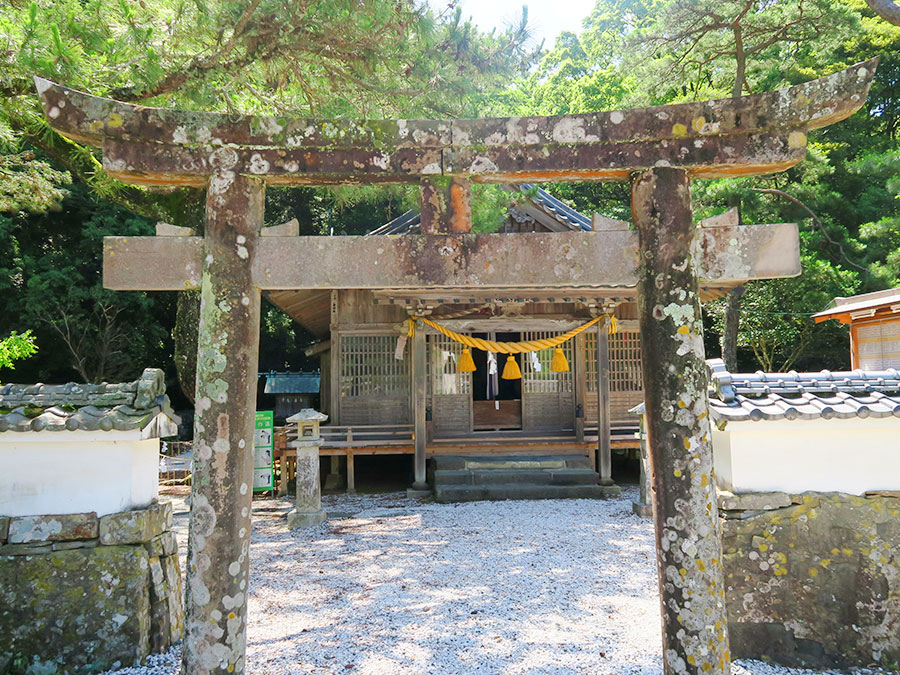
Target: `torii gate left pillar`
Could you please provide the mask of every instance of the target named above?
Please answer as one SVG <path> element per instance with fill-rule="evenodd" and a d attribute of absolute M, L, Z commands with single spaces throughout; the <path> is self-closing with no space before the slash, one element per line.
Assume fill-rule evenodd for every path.
<path fill-rule="evenodd" d="M 781 257 L 786 250 L 798 254 L 795 226 L 742 227 L 695 235 L 690 216 L 689 179 L 769 173 L 787 168 L 804 158 L 807 130 L 840 121 L 863 105 L 876 64 L 869 62 L 787 90 L 741 98 L 584 115 L 483 120 L 359 122 L 247 117 L 236 120 L 216 114 L 156 110 L 97 98 L 38 79 L 37 84 L 49 123 L 69 138 L 103 147 L 104 167 L 112 176 L 143 185 L 189 185 L 208 188 L 206 237 L 180 237 L 168 242 L 123 238 L 107 243 L 103 283 L 119 290 L 200 288 L 202 297 L 198 375 L 184 670 L 185 674 L 244 671 L 250 514 L 252 432 L 258 341 L 260 288 L 406 288 L 427 285 L 466 287 L 569 286 L 574 282 L 611 287 L 639 284 L 642 330 L 659 349 L 643 361 L 648 418 L 657 418 L 649 430 L 666 673 L 730 673 L 714 501 L 701 372 L 702 358 L 696 290 L 698 276 L 724 284 L 799 273 L 799 255 Z M 468 178 L 489 182 L 530 182 L 536 180 L 631 180 L 637 243 L 632 232 L 560 233 L 511 237 L 463 234 L 400 238 L 294 238 L 262 250 L 263 183 L 304 184 L 433 182 L 437 201 L 465 199 Z M 466 223 L 464 209 L 437 210 L 434 218 L 453 233 Z M 302 258 L 315 256 L 323 270 L 296 264 Z M 626 251 L 634 251 L 640 260 L 638 272 Z"/>
<path fill-rule="evenodd" d="M 254 421 L 257 381 L 261 292 L 253 280 L 253 269 L 264 212 L 265 185 L 260 179 L 237 174 L 225 163 L 211 177 L 207 188 L 205 246 L 201 284 L 194 433 L 196 441 L 192 477 L 192 520 L 189 536 L 186 595 L 189 608 L 185 621 L 184 660 L 199 665 L 205 671 L 222 670 L 241 673 L 244 668 L 246 629 L 246 602 L 249 577 Z"/>

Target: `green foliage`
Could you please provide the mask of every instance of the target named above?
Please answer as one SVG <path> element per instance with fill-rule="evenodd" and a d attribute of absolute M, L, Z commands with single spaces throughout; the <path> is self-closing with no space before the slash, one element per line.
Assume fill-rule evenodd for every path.
<path fill-rule="evenodd" d="M 16 374 L 35 381 L 65 381 L 76 377 L 85 382 L 120 381 L 137 378 L 146 366 L 170 363 L 171 297 L 158 294 L 112 292 L 101 288 L 101 262 L 102 238 L 109 234 L 142 235 L 153 233 L 151 224 L 88 194 L 83 186 L 75 185 L 56 213 L 32 215 L 21 213 L 11 217 L 0 216 L 0 325 L 6 330 L 32 329 L 35 340 L 41 347 L 41 359 L 24 364 Z"/>
<path fill-rule="evenodd" d="M 5 143 L 0 139 L 0 213 L 9 212 L 26 211 L 36 213 L 58 208 L 60 200 L 68 193 L 62 186 L 70 181 L 67 173 L 54 169 L 48 162 L 37 159 L 33 153 L 11 143 Z"/>
<path fill-rule="evenodd" d="M 271 371 L 314 370 L 319 368 L 319 357 L 307 357 L 304 352 L 305 348 L 311 345 L 316 341 L 314 337 L 271 303 L 265 300 L 262 307 L 261 332 L 265 337 L 264 344 L 262 338 L 259 359 L 259 372 Z"/>
<path fill-rule="evenodd" d="M 900 200 L 898 194 L 900 107 L 900 30 L 875 17 L 862 0 L 777 0 L 762 3 L 745 0 L 598 0 L 580 35 L 564 34 L 529 77 L 498 100 L 498 112 L 513 114 L 555 114 L 731 96 L 737 83 L 742 94 L 761 92 L 819 77 L 877 55 L 881 59 L 865 110 L 839 124 L 811 133 L 807 160 L 785 172 L 766 177 L 693 182 L 692 199 L 697 218 L 711 216 L 737 206 L 745 223 L 796 222 L 800 227 L 804 273 L 800 278 L 752 283 L 742 301 L 739 361 L 742 368 L 782 368 L 793 364 L 815 369 L 849 364 L 846 332 L 831 322 L 814 326 L 809 315 L 826 307 L 831 298 L 900 284 Z M 584 212 L 631 220 L 628 184 L 590 183 L 544 186 Z M 707 332 L 714 335 L 723 329 L 724 302 L 709 305 Z"/>
<path fill-rule="evenodd" d="M 827 367 L 835 370 L 849 367 L 849 342 L 846 328 L 831 322 L 817 326 L 811 317 L 811 311 L 825 307 L 834 297 L 853 295 L 858 289 L 858 278 L 853 272 L 842 269 L 811 254 L 801 255 L 803 273 L 797 278 L 767 280 L 749 283 L 741 300 L 741 315 L 738 346 L 748 349 L 754 356 L 759 369 L 769 372 L 784 372 L 800 364 L 814 368 Z M 724 301 L 718 301 L 709 305 L 707 313 L 715 330 L 721 332 L 724 325 Z"/>
<path fill-rule="evenodd" d="M 807 315 L 823 308 L 831 297 L 900 284 L 900 151 L 900 29 L 876 17 L 862 0 L 598 0 L 580 34 L 563 33 L 535 65 L 525 24 L 491 35 L 481 34 L 453 7 L 437 12 L 418 0 L 314 0 L 300 4 L 265 0 L 224 0 L 215 4 L 190 0 L 43 0 L 4 4 L 0 12 L 0 246 L 1 330 L 33 330 L 43 358 L 21 364 L 32 380 L 53 379 L 74 367 L 81 377 L 131 377 L 125 362 L 136 368 L 168 358 L 175 301 L 170 295 L 107 293 L 100 285 L 99 255 L 101 235 L 150 232 L 150 222 L 131 215 L 202 227 L 203 194 L 195 189 L 149 190 L 119 183 L 105 175 L 96 152 L 53 134 L 38 110 L 30 78 L 34 73 L 98 94 L 154 105 L 233 112 L 289 112 L 328 117 L 429 117 L 574 113 L 763 91 L 821 76 L 877 54 L 882 58 L 865 110 L 840 124 L 811 133 L 808 159 L 789 171 L 769 177 L 694 182 L 693 201 L 698 218 L 738 205 L 744 222 L 798 222 L 805 273 L 798 279 L 753 283 L 743 299 L 741 348 L 746 367 L 832 367 L 846 356 L 846 336 L 840 328 L 813 324 Z M 361 234 L 419 205 L 416 187 L 347 186 L 336 189 L 269 189 L 267 225 L 298 218 L 303 234 Z M 301 351 L 313 339 L 266 305 L 261 342 L 267 368 L 308 367 Z M 583 212 L 630 220 L 628 183 L 590 183 L 547 186 Z M 495 186 L 473 187 L 474 230 L 497 231 L 512 196 Z M 191 334 L 177 331 L 182 368 L 191 371 Z M 711 305 L 709 330 L 721 329 L 721 307 Z"/>
<path fill-rule="evenodd" d="M 37 352 L 37 348 L 30 330 L 27 330 L 21 334 L 14 331 L 7 337 L 0 341 L 0 368 L 13 368 L 16 361 L 29 357 Z"/>
<path fill-rule="evenodd" d="M 900 155 L 895 151 L 865 155 L 849 165 L 849 172 L 866 177 L 866 187 L 861 193 L 857 208 L 865 215 L 867 221 L 859 226 L 859 239 L 863 247 L 862 252 L 872 275 L 887 287 L 900 284 L 900 202 Z"/>
<path fill-rule="evenodd" d="M 46 347 L 36 379 L 58 379 L 70 364 L 83 379 L 124 377 L 127 369 L 142 367 L 167 352 L 174 298 L 105 292 L 98 281 L 102 234 L 149 233 L 150 223 L 111 208 L 110 202 L 145 217 L 203 229 L 203 193 L 196 189 L 150 190 L 120 183 L 107 176 L 99 161 L 99 152 L 58 136 L 48 127 L 39 109 L 31 78 L 35 74 L 96 94 L 144 104 L 226 112 L 307 114 L 322 117 L 426 117 L 476 114 L 508 74 L 521 72 L 532 62 L 524 23 L 489 35 L 481 34 L 455 10 L 436 12 L 418 0 L 314 0 L 297 4 L 272 0 L 227 0 L 211 3 L 188 0 L 44 0 L 3 4 L 0 16 L 0 211 L 12 212 L 0 220 L 0 266 L 9 272 L 6 323 L 17 324 L 33 316 L 37 340 Z M 371 229 L 399 211 L 412 196 L 411 189 L 270 190 L 267 224 L 299 218 L 305 234 L 348 233 Z M 192 392 L 195 337 L 192 325 L 176 330 L 177 360 L 185 392 Z M 283 320 L 265 323 L 261 345 L 296 361 L 297 345 L 288 350 Z M 178 316 L 189 322 L 196 315 L 186 305 L 197 301 L 186 295 L 178 301 Z M 61 207 L 61 218 L 44 218 L 17 212 L 38 212 Z M 68 179 L 62 168 L 77 182 L 71 197 L 62 201 Z M 90 201 L 82 186 L 101 199 Z"/>
<path fill-rule="evenodd" d="M 792 79 L 805 79 L 801 72 L 808 63 L 826 64 L 832 60 L 834 49 L 857 30 L 858 14 L 844 3 L 833 0 L 777 0 L 770 2 L 751 0 L 656 0 L 642 5 L 643 13 L 637 14 L 633 29 L 626 39 L 628 54 L 626 63 L 637 71 L 636 77 L 649 85 L 636 92 L 636 99 L 648 102 L 667 102 L 675 100 L 698 100 L 751 93 L 775 88 Z"/>

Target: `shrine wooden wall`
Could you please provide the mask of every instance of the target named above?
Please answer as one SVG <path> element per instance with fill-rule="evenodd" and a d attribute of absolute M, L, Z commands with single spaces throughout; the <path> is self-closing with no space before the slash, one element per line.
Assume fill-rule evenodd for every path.
<path fill-rule="evenodd" d="M 411 343 L 407 344 L 404 359 L 398 360 L 394 356 L 401 325 L 408 318 L 405 306 L 376 302 L 372 291 L 334 291 L 332 300 L 331 349 L 323 360 L 323 397 L 334 425 L 396 425 L 412 423 L 412 402 Z M 597 425 L 597 360 L 596 333 L 592 330 L 585 333 L 583 340 L 572 340 L 563 346 L 570 372 L 554 373 L 550 369 L 553 350 L 538 352 L 541 370 L 536 369 L 530 357 L 520 358 L 522 373 L 522 431 L 545 432 L 574 431 L 577 407 L 583 396 L 584 418 L 588 427 Z M 436 438 L 467 435 L 473 430 L 472 377 L 455 371 L 463 346 L 441 335 L 430 333 L 427 337 L 427 405 L 431 411 L 431 434 Z M 631 321 L 631 306 L 627 304 L 622 307 L 623 328 L 610 337 L 610 397 L 612 422 L 635 423 L 628 410 L 643 400 L 640 367 L 640 335 Z M 520 320 L 524 327 L 533 328 L 543 313 L 558 317 L 565 306 L 545 302 L 546 306 L 528 306 Z M 546 338 L 561 330 L 522 330 L 522 341 Z M 584 344 L 584 354 L 576 354 L 576 346 Z M 583 378 L 576 372 L 580 368 L 584 370 Z"/>

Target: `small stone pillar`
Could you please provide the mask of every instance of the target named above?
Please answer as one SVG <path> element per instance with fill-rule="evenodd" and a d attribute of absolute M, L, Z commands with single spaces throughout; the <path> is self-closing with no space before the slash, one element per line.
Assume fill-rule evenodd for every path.
<path fill-rule="evenodd" d="M 327 420 L 329 416 L 307 407 L 288 418 L 287 423 L 297 423 L 297 439 L 288 445 L 296 450 L 297 459 L 296 474 L 296 496 L 295 509 L 287 514 L 288 528 L 295 529 L 321 524 L 326 519 L 326 512 L 321 506 L 321 497 L 319 451 L 322 441 L 319 430 L 320 423 Z"/>
<path fill-rule="evenodd" d="M 640 417 L 640 429 L 637 435 L 640 441 L 639 460 L 640 471 L 639 486 L 640 490 L 638 501 L 633 501 L 632 506 L 633 512 L 641 518 L 652 518 L 652 491 L 650 477 L 644 403 L 642 403 L 629 410 L 629 413 Z"/>

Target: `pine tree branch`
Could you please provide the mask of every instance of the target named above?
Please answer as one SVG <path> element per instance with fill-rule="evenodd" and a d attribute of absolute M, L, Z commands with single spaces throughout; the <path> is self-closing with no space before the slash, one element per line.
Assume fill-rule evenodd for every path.
<path fill-rule="evenodd" d="M 828 242 L 832 245 L 838 248 L 841 255 L 848 264 L 864 273 L 868 273 L 868 269 L 850 260 L 840 243 L 831 238 L 826 229 L 823 222 L 817 216 L 804 202 L 784 191 L 772 188 L 749 188 L 753 191 L 765 194 L 780 196 L 790 201 L 801 208 L 808 213 L 819 230 Z"/>

